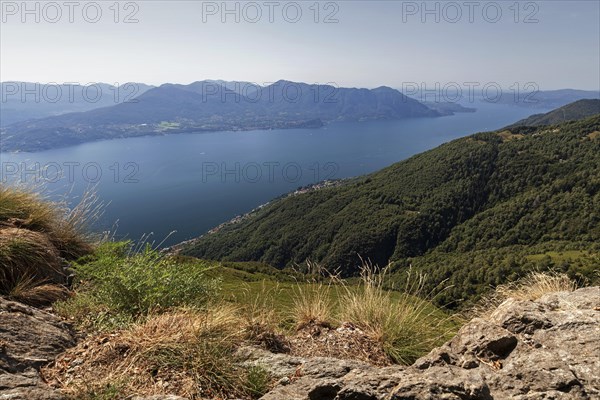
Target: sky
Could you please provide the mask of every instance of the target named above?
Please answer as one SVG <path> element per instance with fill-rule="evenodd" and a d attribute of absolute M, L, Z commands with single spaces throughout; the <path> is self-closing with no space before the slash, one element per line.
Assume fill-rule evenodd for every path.
<path fill-rule="evenodd" d="M 263 84 L 283 79 L 313 83 L 332 83 L 346 87 L 375 87 L 384 85 L 399 88 L 416 83 L 426 88 L 455 83 L 497 84 L 506 89 L 533 83 L 542 90 L 565 88 L 600 90 L 600 1 L 458 1 L 454 2 L 418 1 L 267 1 L 245 2 L 177 1 L 85 1 L 27 2 L 2 0 L 0 6 L 0 79 L 50 83 L 140 82 L 156 85 L 168 82 L 185 84 L 204 79 L 240 80 Z"/>

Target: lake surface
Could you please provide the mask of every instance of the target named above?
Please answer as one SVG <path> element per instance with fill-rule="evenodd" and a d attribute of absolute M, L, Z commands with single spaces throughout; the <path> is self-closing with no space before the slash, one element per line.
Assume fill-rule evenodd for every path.
<path fill-rule="evenodd" d="M 2 182 L 14 180 L 46 181 L 46 189 L 51 196 L 58 197 L 67 194 L 69 201 L 75 203 L 87 188 L 94 187 L 101 200 L 109 204 L 95 229 L 116 232 L 116 237 L 138 240 L 142 235 L 152 233 L 152 239 L 159 243 L 173 231 L 177 231 L 165 241 L 167 245 L 198 236 L 217 225 L 299 187 L 327 179 L 345 178 L 369 173 L 451 140 L 477 132 L 498 129 L 530 115 L 533 111 L 512 106 L 489 104 L 475 104 L 477 112 L 438 118 L 330 124 L 321 129 L 309 129 L 206 133 L 134 138 L 91 143 L 67 148 L 34 153 L 0 154 Z"/>

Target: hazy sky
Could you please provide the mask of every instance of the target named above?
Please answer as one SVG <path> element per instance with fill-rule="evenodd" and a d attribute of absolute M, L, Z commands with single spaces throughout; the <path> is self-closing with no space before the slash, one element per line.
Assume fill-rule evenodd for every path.
<path fill-rule="evenodd" d="M 571 88 L 596 89 L 600 88 L 600 0 L 517 2 L 512 1 L 474 2 L 339 1 L 335 2 L 287 1 L 228 2 L 225 7 L 233 12 L 226 14 L 222 2 L 184 1 L 144 1 L 122 2 L 115 8 L 114 1 L 76 2 L 70 7 L 63 2 L 27 2 L 28 14 L 20 1 L 1 0 L 2 20 L 0 30 L 0 79 L 46 82 L 122 82 L 133 81 L 155 84 L 167 82 L 187 83 L 205 79 L 244 80 L 263 83 L 284 79 L 317 83 L 334 82 L 341 86 L 373 87 L 384 85 L 400 88 L 406 82 L 427 83 L 430 87 L 436 83 L 496 82 L 504 87 L 534 82 L 542 89 Z M 129 14 L 130 23 L 123 22 Z"/>

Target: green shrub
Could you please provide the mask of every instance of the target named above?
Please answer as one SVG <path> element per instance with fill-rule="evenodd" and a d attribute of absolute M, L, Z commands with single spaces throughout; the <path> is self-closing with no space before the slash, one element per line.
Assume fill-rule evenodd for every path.
<path fill-rule="evenodd" d="M 148 314 L 153 311 L 160 311 L 183 306 L 195 308 L 204 306 L 218 291 L 218 279 L 206 277 L 205 273 L 211 266 L 202 262 L 177 263 L 173 258 L 147 246 L 140 251 L 135 252 L 130 242 L 114 242 L 101 245 L 94 255 L 80 260 L 74 267 L 81 291 L 93 296 L 101 304 L 110 309 L 136 317 Z"/>

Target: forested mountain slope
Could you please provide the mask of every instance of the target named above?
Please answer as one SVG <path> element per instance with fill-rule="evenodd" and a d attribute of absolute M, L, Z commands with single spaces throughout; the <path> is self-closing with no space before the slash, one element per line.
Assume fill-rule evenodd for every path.
<path fill-rule="evenodd" d="M 560 249 L 592 249 L 600 240 L 600 115 L 588 119 L 549 127 L 520 127 L 503 131 L 482 133 L 453 141 L 367 176 L 355 179 L 342 185 L 276 200 L 236 223 L 227 225 L 215 232 L 183 246 L 182 253 L 203 258 L 226 260 L 257 260 L 282 268 L 310 259 L 321 263 L 331 270 L 339 268 L 345 275 L 354 275 L 360 262 L 359 255 L 381 265 L 391 261 L 399 268 L 413 264 L 437 277 L 437 281 L 452 277 L 460 287 L 453 297 L 477 290 L 478 285 L 498 283 L 530 261 L 535 254 Z M 597 254 L 590 253 L 579 270 L 588 275 L 599 267 Z M 501 263 L 492 260 L 502 253 Z M 485 264 L 499 267 L 485 270 Z M 456 268 L 463 269 L 464 274 L 457 273 Z"/>

